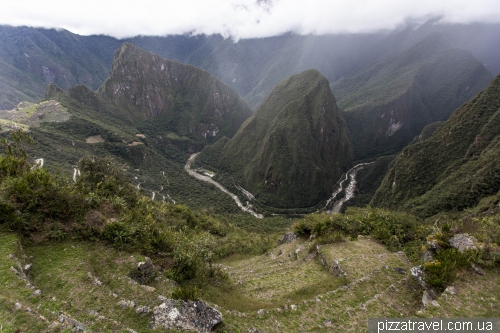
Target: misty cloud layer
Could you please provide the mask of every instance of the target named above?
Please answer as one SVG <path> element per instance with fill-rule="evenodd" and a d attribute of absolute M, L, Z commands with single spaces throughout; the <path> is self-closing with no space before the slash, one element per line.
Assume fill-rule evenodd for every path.
<path fill-rule="evenodd" d="M 289 32 L 301 34 L 314 34 L 370 32 L 391 29 L 409 22 L 418 22 L 437 16 L 442 16 L 441 23 L 468 23 L 477 22 L 500 23 L 500 7 L 497 0 L 375 0 L 206 0 L 192 0 L 174 1 L 170 0 L 112 1 L 93 0 L 81 1 L 33 1 L 19 0 L 3 3 L 0 13 L 0 24 L 17 26 L 21 25 L 50 28 L 63 28 L 75 33 L 86 35 L 93 34 L 103 34 L 121 38 L 139 35 L 218 34 L 236 39 L 273 36 Z"/>

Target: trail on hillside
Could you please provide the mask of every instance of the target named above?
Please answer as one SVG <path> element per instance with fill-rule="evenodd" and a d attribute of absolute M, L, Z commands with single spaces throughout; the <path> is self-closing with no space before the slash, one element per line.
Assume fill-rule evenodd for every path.
<path fill-rule="evenodd" d="M 198 179 L 209 183 L 214 185 L 222 191 L 230 196 L 235 201 L 238 206 L 242 211 L 247 212 L 253 215 L 254 217 L 262 219 L 263 215 L 255 212 L 249 207 L 243 205 L 237 196 L 228 190 L 218 182 L 214 181 L 211 177 L 202 175 L 191 169 L 192 164 L 199 153 L 199 152 L 191 155 L 186 164 L 184 168 L 188 174 Z"/>

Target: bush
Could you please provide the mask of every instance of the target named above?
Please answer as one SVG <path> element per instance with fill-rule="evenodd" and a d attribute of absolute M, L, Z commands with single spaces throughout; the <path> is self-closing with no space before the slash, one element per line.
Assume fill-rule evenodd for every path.
<path fill-rule="evenodd" d="M 456 273 L 469 265 L 469 256 L 466 254 L 461 252 L 454 248 L 448 248 L 437 253 L 435 260 L 423 264 L 424 277 L 424 281 L 431 286 L 435 287 L 439 291 L 443 291 L 446 287 L 454 282 L 456 278 Z"/>
<path fill-rule="evenodd" d="M 197 301 L 200 296 L 200 288 L 199 290 L 196 286 L 192 286 L 184 285 L 186 286 L 182 286 L 176 287 L 172 293 L 172 298 L 178 300 L 190 300 L 195 301 L 196 299 Z"/>

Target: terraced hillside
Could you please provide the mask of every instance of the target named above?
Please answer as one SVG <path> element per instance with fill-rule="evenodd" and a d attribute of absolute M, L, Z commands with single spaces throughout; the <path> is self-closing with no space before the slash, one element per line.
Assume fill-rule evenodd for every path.
<path fill-rule="evenodd" d="M 498 305 L 500 274 L 488 271 L 483 277 L 471 272 L 464 272 L 455 283 L 456 294 L 445 293 L 437 300 L 440 307 L 422 308 L 422 288 L 409 274 L 410 263 L 404 254 L 390 252 L 371 238 L 360 238 L 355 241 L 322 246 L 319 252 L 329 267 L 323 267 L 316 251 L 308 253 L 309 241 L 299 240 L 278 246 L 264 255 L 248 258 L 229 258 L 219 263 L 229 277 L 229 283 L 233 285 L 229 294 L 208 291 L 203 297 L 223 313 L 223 322 L 215 332 L 246 332 L 253 328 L 255 332 L 365 332 L 368 317 L 496 317 L 500 311 Z M 17 237 L 11 234 L 0 234 L 0 270 L 3 288 L 0 293 L 0 317 L 3 329 L 9 332 L 18 329 L 28 332 L 58 332 L 64 329 L 85 329 L 90 332 L 148 332 L 153 308 L 172 295 L 176 284 L 160 273 L 152 283 L 143 286 L 127 276 L 144 257 L 140 254 L 124 252 L 98 244 L 65 242 L 54 246 L 41 245 L 22 248 Z M 338 261 L 346 276 L 334 276 L 330 270 L 333 259 Z M 17 262 L 33 264 L 28 277 L 21 276 Z"/>

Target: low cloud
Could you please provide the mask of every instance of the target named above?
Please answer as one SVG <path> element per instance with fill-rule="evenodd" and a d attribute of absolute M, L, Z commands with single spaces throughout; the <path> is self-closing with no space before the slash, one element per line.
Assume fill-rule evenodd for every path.
<path fill-rule="evenodd" d="M 109 1 L 96 0 L 78 1 L 34 1 L 17 0 L 4 3 L 0 14 L 0 24 L 18 26 L 22 25 L 49 28 L 63 28 L 82 35 L 101 34 L 122 38 L 139 35 L 218 34 L 235 39 L 275 36 L 288 32 L 302 34 L 359 33 L 393 29 L 410 21 L 423 21 L 431 17 L 440 16 L 443 23 L 471 23 L 475 22 L 500 23 L 500 7 L 497 0 L 419 0 L 271 0 L 173 0 Z"/>

